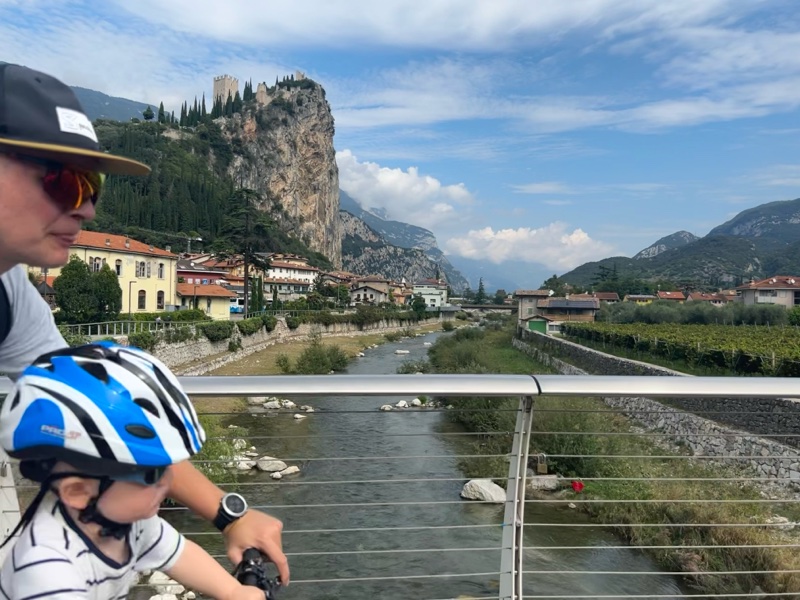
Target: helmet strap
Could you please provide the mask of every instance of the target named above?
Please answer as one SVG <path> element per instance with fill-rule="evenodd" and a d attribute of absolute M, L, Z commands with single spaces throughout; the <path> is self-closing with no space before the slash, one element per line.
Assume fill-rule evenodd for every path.
<path fill-rule="evenodd" d="M 97 504 L 102 495 L 108 490 L 113 483 L 113 480 L 107 477 L 100 478 L 99 493 L 89 501 L 86 507 L 79 512 L 79 520 L 83 523 L 94 523 L 100 525 L 101 529 L 99 533 L 100 537 L 111 537 L 120 540 L 126 537 L 132 528 L 132 523 L 120 523 L 107 518 L 100 511 Z"/>

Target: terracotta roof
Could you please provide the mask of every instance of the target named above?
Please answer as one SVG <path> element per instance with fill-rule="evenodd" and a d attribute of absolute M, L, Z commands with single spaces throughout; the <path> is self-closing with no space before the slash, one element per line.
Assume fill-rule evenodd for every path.
<path fill-rule="evenodd" d="M 685 300 L 685 296 L 684 296 L 683 292 L 677 291 L 658 291 L 656 296 L 660 299 L 679 300 Z"/>
<path fill-rule="evenodd" d="M 178 255 L 123 236 L 91 231 L 86 231 L 82 230 L 79 234 L 76 242 L 72 247 L 84 247 L 109 250 L 126 253 L 160 256 L 172 258 L 177 258 Z M 126 239 L 129 245 L 126 247 Z"/>
<path fill-rule="evenodd" d="M 350 292 L 352 293 L 356 292 L 361 289 L 370 289 L 377 292 L 383 294 L 388 293 L 384 290 L 379 289 L 373 286 L 366 284 L 358 285 L 351 288 Z"/>
<path fill-rule="evenodd" d="M 800 289 L 800 276 L 772 276 L 772 277 L 756 281 L 734 288 L 738 290 L 759 289 Z"/>
<path fill-rule="evenodd" d="M 592 295 L 597 299 L 607 301 L 613 300 L 618 301 L 619 297 L 618 293 L 614 292 L 596 292 Z"/>
<path fill-rule="evenodd" d="M 688 299 L 694 301 L 722 302 L 729 302 L 733 300 L 733 298 L 724 295 L 718 294 L 705 293 L 697 292 L 693 292 L 695 293 L 690 293 Z"/>
<path fill-rule="evenodd" d="M 551 295 L 551 290 L 517 290 L 514 292 L 514 296 L 520 297 L 524 296 L 541 297 L 547 297 Z"/>
<path fill-rule="evenodd" d="M 235 293 L 219 285 L 210 284 L 206 285 L 198 285 L 183 283 L 179 283 L 177 286 L 177 294 L 184 297 L 194 296 L 205 297 L 236 297 Z"/>

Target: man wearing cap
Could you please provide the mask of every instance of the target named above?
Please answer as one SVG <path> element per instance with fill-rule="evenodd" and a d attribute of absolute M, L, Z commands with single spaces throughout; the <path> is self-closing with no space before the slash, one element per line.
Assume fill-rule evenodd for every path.
<path fill-rule="evenodd" d="M 49 307 L 29 281 L 23 265 L 51 268 L 66 264 L 83 222 L 93 219 L 105 174 L 146 175 L 151 169 L 142 163 L 102 152 L 92 125 L 71 89 L 53 77 L 22 66 L 0 62 L 0 372 L 15 377 L 39 356 L 67 345 L 56 327 Z M 247 547 L 258 547 L 276 564 L 283 582 L 289 582 L 288 563 L 281 546 L 282 522 L 264 513 L 248 509 L 245 500 L 236 494 L 225 494 L 186 461 L 175 467 L 171 497 L 202 517 L 213 522 L 225 537 L 229 557 L 236 565 Z"/>

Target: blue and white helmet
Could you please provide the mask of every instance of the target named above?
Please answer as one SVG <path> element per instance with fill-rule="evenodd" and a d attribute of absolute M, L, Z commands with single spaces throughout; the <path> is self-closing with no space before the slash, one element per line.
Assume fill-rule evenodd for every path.
<path fill-rule="evenodd" d="M 0 414 L 0 444 L 10 456 L 26 461 L 63 460 L 79 470 L 110 476 L 171 465 L 187 459 L 199 451 L 205 439 L 205 434 L 190 400 L 182 390 L 178 380 L 162 362 L 141 350 L 106 342 L 59 350 L 42 356 L 23 372 L 3 404 Z"/>

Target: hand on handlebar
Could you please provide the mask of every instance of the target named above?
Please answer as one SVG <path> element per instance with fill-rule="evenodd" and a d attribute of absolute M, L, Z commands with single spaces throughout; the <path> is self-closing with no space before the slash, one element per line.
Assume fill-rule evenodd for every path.
<path fill-rule="evenodd" d="M 268 568 L 269 561 L 257 548 L 250 548 L 244 551 L 242 561 L 238 564 L 233 573 L 239 582 L 245 586 L 252 586 L 263 591 L 267 600 L 274 600 L 276 591 L 281 587 L 280 577 L 270 578 Z"/>

